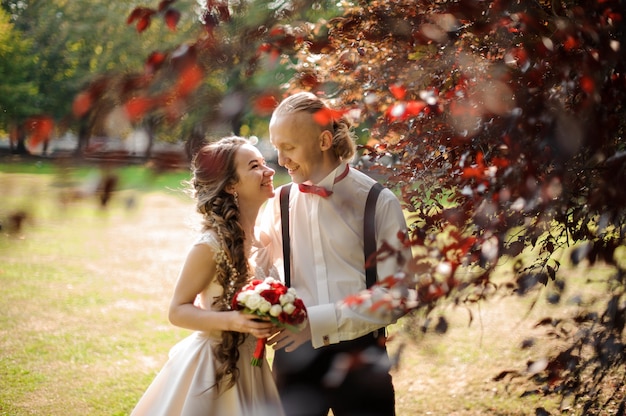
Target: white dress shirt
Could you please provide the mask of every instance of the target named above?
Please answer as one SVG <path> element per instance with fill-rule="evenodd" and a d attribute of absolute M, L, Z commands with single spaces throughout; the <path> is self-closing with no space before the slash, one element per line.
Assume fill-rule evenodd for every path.
<path fill-rule="evenodd" d="M 347 166 L 344 162 L 318 184 L 333 192 L 330 196 L 325 198 L 314 194 L 300 192 L 296 184 L 292 186 L 290 197 L 289 227 L 291 244 L 291 285 L 307 307 L 314 348 L 357 338 L 392 323 L 379 317 L 358 312 L 341 301 L 348 296 L 355 294 L 366 288 L 363 234 L 364 211 L 367 195 L 375 181 L 360 171 L 350 168 L 347 176 L 334 183 L 335 179 L 345 171 Z M 400 246 L 396 233 L 406 230 L 407 226 L 399 201 L 389 189 L 383 189 L 377 201 L 375 221 L 377 250 L 384 240 L 395 248 Z M 261 220 L 261 226 L 271 237 L 279 274 L 283 275 L 279 189 L 274 199 L 269 201 Z M 394 257 L 377 263 L 378 278 L 382 279 L 402 270 L 402 265 L 397 264 Z M 410 256 L 410 249 L 405 249 L 405 256 Z"/>

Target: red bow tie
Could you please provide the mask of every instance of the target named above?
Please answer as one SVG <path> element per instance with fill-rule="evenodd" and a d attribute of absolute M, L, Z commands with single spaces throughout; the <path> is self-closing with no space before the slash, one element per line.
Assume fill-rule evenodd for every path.
<path fill-rule="evenodd" d="M 307 193 L 312 193 L 318 195 L 322 197 L 326 197 L 331 196 L 333 192 L 323 187 L 315 185 L 310 185 L 302 183 L 298 184 L 300 192 Z M 335 178 L 334 182 L 335 184 L 340 181 L 348 175 L 349 169 L 349 165 L 346 165 L 345 170 L 340 175 Z"/>
<path fill-rule="evenodd" d="M 326 197 L 330 196 L 333 192 L 325 188 L 320 186 L 303 184 L 301 183 L 302 184 L 298 184 L 299 188 L 300 191 L 304 193 L 313 193 L 322 197 Z"/>

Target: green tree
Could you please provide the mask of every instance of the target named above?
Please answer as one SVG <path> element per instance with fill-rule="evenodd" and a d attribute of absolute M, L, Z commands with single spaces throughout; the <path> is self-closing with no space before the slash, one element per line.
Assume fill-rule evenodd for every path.
<path fill-rule="evenodd" d="M 4 10 L 0 8 L 0 130 L 7 129 L 12 130 L 12 139 L 17 139 L 21 134 L 17 131 L 19 126 L 26 117 L 36 112 L 35 106 L 38 90 L 36 83 L 29 79 L 28 74 L 32 72 L 35 65 L 32 54 L 31 42 L 22 38 L 19 32 L 10 21 L 9 15 Z M 12 142 L 12 147 L 18 144 Z"/>
<path fill-rule="evenodd" d="M 34 66 L 19 74 L 31 85 L 35 86 L 37 92 L 26 116 L 44 114 L 57 121 L 63 129 L 76 127 L 71 116 L 72 104 L 75 96 L 85 85 L 108 74 L 122 80 L 127 74 L 141 70 L 147 55 L 153 50 L 167 49 L 179 45 L 184 39 L 194 36 L 188 32 L 198 30 L 191 0 L 184 2 L 190 11 L 183 14 L 176 31 L 164 30 L 156 26 L 147 30 L 147 37 L 137 38 L 134 27 L 127 25 L 122 16 L 126 16 L 137 2 L 129 1 L 114 2 L 110 4 L 83 0 L 71 2 L 58 0 L 48 1 L 33 0 L 24 2 L 5 1 L 1 3 L 3 8 L 9 14 L 16 30 L 21 34 L 20 39 L 31 46 L 30 53 L 25 55 L 34 61 Z M 99 121 L 90 133 L 104 135 L 103 120 Z M 120 103 L 113 101 L 108 104 L 111 108 Z"/>

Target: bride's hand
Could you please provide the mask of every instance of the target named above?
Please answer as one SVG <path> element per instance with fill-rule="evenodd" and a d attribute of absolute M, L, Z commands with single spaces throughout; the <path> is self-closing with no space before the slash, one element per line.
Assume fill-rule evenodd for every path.
<path fill-rule="evenodd" d="M 238 311 L 232 311 L 231 314 L 233 314 L 232 319 L 231 330 L 233 331 L 250 334 L 257 338 L 269 338 L 275 331 L 275 326 L 271 321 L 263 319 L 256 315 L 248 314 Z"/>

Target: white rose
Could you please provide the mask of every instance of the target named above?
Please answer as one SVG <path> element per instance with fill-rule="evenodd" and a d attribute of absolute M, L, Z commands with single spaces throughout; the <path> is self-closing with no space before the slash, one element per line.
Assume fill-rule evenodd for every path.
<path fill-rule="evenodd" d="M 274 317 L 278 317 L 281 313 L 283 310 L 283 308 L 279 305 L 275 305 L 277 304 L 273 305 L 272 305 L 269 311 L 269 314 Z"/>
<path fill-rule="evenodd" d="M 262 299 L 260 306 L 259 305 L 258 310 L 263 314 L 268 312 L 272 306 L 272 304 L 268 301 L 264 299 Z"/>
<path fill-rule="evenodd" d="M 257 286 L 256 285 L 254 290 L 256 293 L 260 293 L 271 288 L 270 285 L 264 282 L 263 283 L 259 283 Z"/>
<path fill-rule="evenodd" d="M 256 310 L 260 307 L 261 303 L 265 300 L 257 293 L 252 293 L 247 296 L 244 304 L 248 309 L 252 310 Z"/>
<path fill-rule="evenodd" d="M 282 307 L 283 311 L 289 315 L 293 313 L 294 312 L 296 308 L 293 304 L 294 303 L 288 303 Z"/>
<path fill-rule="evenodd" d="M 245 305 L 248 298 L 249 294 L 248 292 L 241 292 L 237 294 L 236 301 L 239 304 Z"/>
<path fill-rule="evenodd" d="M 288 292 L 288 293 L 281 295 L 279 299 L 281 305 L 283 305 L 294 302 L 296 298 L 293 294 Z"/>

